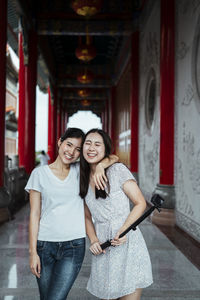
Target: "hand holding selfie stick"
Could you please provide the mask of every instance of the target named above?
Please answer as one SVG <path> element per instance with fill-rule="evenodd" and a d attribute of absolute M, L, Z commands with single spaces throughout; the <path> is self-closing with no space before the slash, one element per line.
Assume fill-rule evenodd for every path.
<path fill-rule="evenodd" d="M 154 194 L 151 199 L 153 206 L 150 208 L 140 217 L 131 225 L 123 232 L 119 235 L 119 238 L 123 237 L 125 235 L 131 230 L 136 230 L 136 226 L 137 226 L 146 218 L 156 209 L 160 212 L 162 210 L 160 209 L 164 201 L 164 200 L 160 195 L 156 194 Z M 103 250 L 108 247 L 111 246 L 111 240 L 109 240 L 104 243 L 100 245 L 102 249 Z"/>

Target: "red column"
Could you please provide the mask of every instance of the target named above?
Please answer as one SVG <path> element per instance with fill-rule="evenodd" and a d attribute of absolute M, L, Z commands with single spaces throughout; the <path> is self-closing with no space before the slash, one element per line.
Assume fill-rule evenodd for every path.
<path fill-rule="evenodd" d="M 24 145 L 25 129 L 25 80 L 25 67 L 24 62 L 23 43 L 23 39 L 22 32 L 20 32 L 19 35 L 19 73 L 18 77 L 19 83 L 19 108 L 18 127 L 18 145 L 19 165 L 21 166 L 25 166 L 26 164 L 26 158 L 24 149 Z"/>
<path fill-rule="evenodd" d="M 27 173 L 31 172 L 35 165 L 35 119 L 36 93 L 37 71 L 37 34 L 33 31 L 29 31 L 28 42 L 28 64 L 26 67 L 24 64 L 24 58 L 22 44 L 22 35 L 20 32 L 19 41 L 19 53 L 20 59 L 19 82 L 19 113 L 18 128 L 19 136 L 18 140 L 19 162 L 20 165 L 25 167 Z"/>
<path fill-rule="evenodd" d="M 25 147 L 27 161 L 26 162 L 26 170 L 29 174 L 35 166 L 35 132 L 36 110 L 36 96 L 37 74 L 37 34 L 33 31 L 29 31 L 28 42 L 28 65 L 26 69 L 26 104 L 27 104 L 25 116 L 26 120 Z"/>
<path fill-rule="evenodd" d="M 0 108 L 1 106 L 0 113 L 0 187 L 4 186 L 4 166 L 5 144 L 5 105 L 6 83 L 6 52 L 7 30 L 7 1 L 5 0 L 0 0 L 0 26 L 1 30 L 0 35 L 0 79 L 1 77 L 0 84 Z"/>
<path fill-rule="evenodd" d="M 57 108 L 57 140 L 60 138 L 61 134 L 61 98 L 58 99 Z"/>
<path fill-rule="evenodd" d="M 53 117 L 54 113 L 53 112 L 54 108 L 53 104 L 53 100 L 51 96 L 50 86 L 48 89 L 49 102 L 48 111 L 48 153 L 50 158 L 50 162 L 51 164 L 54 160 L 54 129 L 53 131 L 54 126 L 53 121 Z"/>
<path fill-rule="evenodd" d="M 139 110 L 138 112 L 139 94 L 139 33 L 137 30 L 132 36 L 132 45 L 131 66 L 131 76 L 132 80 L 131 85 L 131 150 L 130 155 L 131 171 L 137 173 L 138 171 L 138 116 Z"/>
<path fill-rule="evenodd" d="M 160 69 L 160 84 L 161 88 L 160 93 L 160 129 L 161 133 L 160 138 L 160 184 L 164 184 L 173 185 L 174 181 L 174 68 L 175 46 L 175 7 L 174 0 L 161 0 L 161 46 Z"/>

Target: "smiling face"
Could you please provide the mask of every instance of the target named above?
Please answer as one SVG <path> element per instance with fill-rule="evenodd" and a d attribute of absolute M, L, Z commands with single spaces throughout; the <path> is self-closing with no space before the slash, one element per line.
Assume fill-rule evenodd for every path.
<path fill-rule="evenodd" d="M 102 137 L 99 133 L 95 132 L 93 133 L 88 134 L 83 145 L 83 156 L 88 163 L 91 164 L 96 164 L 100 161 L 105 157 L 105 147 L 104 142 Z"/>
<path fill-rule="evenodd" d="M 61 160 L 63 164 L 70 164 L 74 162 L 79 158 L 80 154 L 82 139 L 83 138 L 70 138 L 70 137 L 61 142 L 61 140 L 58 141 L 58 145 L 59 149 L 58 153 Z"/>

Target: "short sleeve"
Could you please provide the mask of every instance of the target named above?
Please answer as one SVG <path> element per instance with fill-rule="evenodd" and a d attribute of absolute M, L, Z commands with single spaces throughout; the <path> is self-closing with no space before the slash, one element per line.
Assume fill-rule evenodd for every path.
<path fill-rule="evenodd" d="M 41 187 L 39 175 L 40 167 L 39 168 L 35 168 L 32 172 L 27 183 L 25 187 L 25 190 L 28 192 L 30 192 L 30 190 L 35 190 L 39 192 L 41 192 Z"/>
<path fill-rule="evenodd" d="M 134 180 L 136 183 L 136 180 L 134 176 L 133 176 L 131 172 L 125 165 L 121 163 L 117 163 L 116 170 L 118 173 L 119 180 L 120 186 L 121 187 L 123 187 L 124 183 L 129 180 Z"/>

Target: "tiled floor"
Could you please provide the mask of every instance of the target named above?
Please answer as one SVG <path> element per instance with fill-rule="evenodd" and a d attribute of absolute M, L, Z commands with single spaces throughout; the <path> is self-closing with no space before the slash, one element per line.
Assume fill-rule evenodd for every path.
<path fill-rule="evenodd" d="M 151 257 L 153 269 L 154 283 L 148 288 L 143 291 L 142 300 L 159 300 L 163 299 L 168 300 L 183 300 L 181 299 L 195 300 L 200 299 L 200 272 L 196 266 L 189 260 L 181 252 L 158 228 L 145 220 L 140 226 L 147 244 Z M 29 209 L 28 205 L 18 212 L 15 219 L 0 226 L 0 300 L 35 300 L 39 299 L 35 278 L 30 274 L 28 263 L 28 217 Z M 87 251 L 81 271 L 72 289 L 68 298 L 70 300 L 88 300 L 97 299 L 88 293 L 85 288 L 90 270 L 90 253 Z M 181 232 L 178 238 L 181 239 Z"/>

